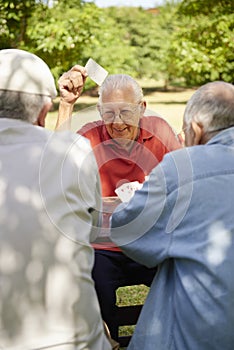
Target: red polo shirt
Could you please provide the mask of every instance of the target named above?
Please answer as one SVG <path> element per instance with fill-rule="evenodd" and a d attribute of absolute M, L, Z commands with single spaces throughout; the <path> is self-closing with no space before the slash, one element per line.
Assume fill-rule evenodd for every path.
<path fill-rule="evenodd" d="M 145 178 L 151 171 L 162 159 L 164 155 L 170 151 L 180 148 L 181 145 L 177 137 L 172 129 L 164 119 L 155 116 L 151 117 L 142 117 L 140 120 L 140 131 L 138 139 L 134 144 L 130 152 L 122 147 L 109 136 L 104 123 L 100 120 L 86 124 L 79 131 L 80 134 L 86 137 L 90 140 L 98 165 L 101 180 L 103 197 L 110 196 L 116 196 L 114 190 L 124 182 L 139 181 L 140 183 L 144 182 Z"/>
<path fill-rule="evenodd" d="M 109 136 L 104 123 L 100 120 L 86 124 L 78 132 L 90 140 L 97 162 L 99 170 L 102 188 L 102 197 L 115 196 L 115 189 L 125 182 L 139 181 L 140 183 L 144 182 L 145 178 L 151 171 L 162 159 L 164 154 L 182 147 L 175 133 L 166 121 L 160 117 L 152 116 L 140 118 L 140 129 L 139 136 L 130 151 L 125 149 Z M 113 247 L 113 244 L 93 245 L 97 249 L 120 250 Z"/>

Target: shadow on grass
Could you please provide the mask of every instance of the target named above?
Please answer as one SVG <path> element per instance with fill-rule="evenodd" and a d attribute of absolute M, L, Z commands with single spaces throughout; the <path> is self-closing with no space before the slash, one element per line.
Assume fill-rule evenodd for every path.
<path fill-rule="evenodd" d="M 175 105 L 184 105 L 188 102 L 186 101 L 177 101 L 171 100 L 173 101 L 159 101 L 155 102 L 155 104 L 159 104 L 170 105 L 174 104 Z M 151 103 L 153 104 L 152 101 Z"/>
<path fill-rule="evenodd" d="M 171 86 L 167 88 L 162 87 L 158 87 L 154 86 L 156 87 L 142 87 L 142 88 L 144 95 L 149 95 L 156 92 L 167 93 L 171 93 L 182 92 L 186 90 L 186 88 L 184 87 L 175 87 Z"/>
<path fill-rule="evenodd" d="M 79 103 L 75 104 L 73 109 L 73 113 L 78 111 L 83 110 L 88 108 L 96 106 L 95 105 L 95 103 L 83 103 L 79 101 Z M 59 107 L 59 101 L 54 101 L 53 105 L 53 109 L 50 111 L 54 112 L 52 111 L 57 111 Z"/>

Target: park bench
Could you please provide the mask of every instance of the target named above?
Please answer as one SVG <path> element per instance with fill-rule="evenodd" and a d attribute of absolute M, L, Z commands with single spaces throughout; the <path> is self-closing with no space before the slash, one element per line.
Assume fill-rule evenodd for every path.
<path fill-rule="evenodd" d="M 119 306 L 118 309 L 118 316 L 117 314 L 118 320 L 118 325 L 119 327 L 124 326 L 134 325 L 136 324 L 143 305 L 131 305 L 127 306 Z M 120 347 L 127 347 L 131 338 L 131 335 L 128 335 L 124 336 L 119 336 L 118 341 L 120 345 Z"/>

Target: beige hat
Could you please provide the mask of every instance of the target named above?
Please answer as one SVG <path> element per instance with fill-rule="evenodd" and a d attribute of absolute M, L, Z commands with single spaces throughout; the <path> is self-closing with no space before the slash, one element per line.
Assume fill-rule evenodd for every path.
<path fill-rule="evenodd" d="M 55 98 L 57 94 L 55 83 L 51 72 L 49 68 L 45 62 L 37 56 L 33 54 L 23 50 L 15 49 L 5 49 L 0 51 L 0 90 L 6 90 L 22 92 L 50 96 L 51 98 Z"/>

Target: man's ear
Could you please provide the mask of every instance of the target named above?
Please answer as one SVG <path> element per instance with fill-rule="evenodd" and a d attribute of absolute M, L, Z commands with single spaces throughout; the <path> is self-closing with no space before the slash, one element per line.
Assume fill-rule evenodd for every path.
<path fill-rule="evenodd" d="M 141 114 L 143 115 L 145 113 L 146 107 L 146 101 L 142 101 L 140 104 L 141 108 Z"/>
<path fill-rule="evenodd" d="M 192 121 L 191 126 L 194 133 L 194 136 L 193 145 L 198 145 L 203 143 L 202 141 L 203 133 L 204 135 L 203 125 L 200 124 L 195 122 L 196 121 Z"/>
<path fill-rule="evenodd" d="M 36 122 L 33 124 L 43 127 L 45 127 L 45 122 L 46 116 L 50 109 L 51 109 L 52 103 L 53 102 L 47 102 L 49 103 L 45 104 L 40 112 Z"/>

